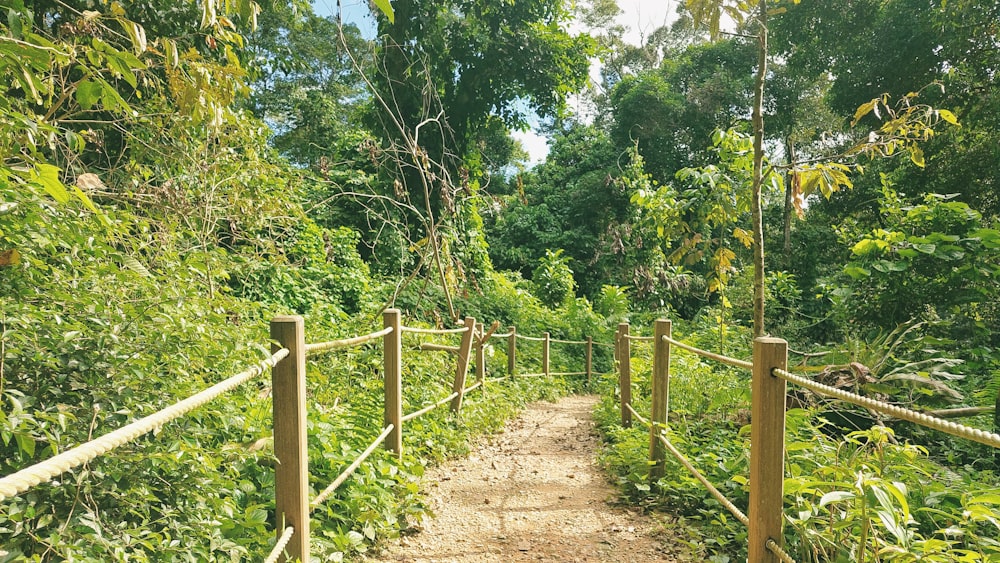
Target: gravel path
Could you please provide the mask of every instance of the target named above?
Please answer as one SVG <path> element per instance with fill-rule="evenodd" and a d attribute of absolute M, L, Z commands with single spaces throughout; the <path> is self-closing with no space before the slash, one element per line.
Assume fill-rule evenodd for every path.
<path fill-rule="evenodd" d="M 613 504 L 616 493 L 594 460 L 599 446 L 591 414 L 598 398 L 590 396 L 572 396 L 555 403 L 537 403 L 528 407 L 521 417 L 507 424 L 507 429 L 466 458 L 429 470 L 424 478 L 436 517 L 428 521 L 423 531 L 390 544 L 379 557 L 367 560 L 374 562 L 496 562 L 525 561 L 606 562 L 689 561 L 680 543 L 674 542 L 667 524 Z"/>

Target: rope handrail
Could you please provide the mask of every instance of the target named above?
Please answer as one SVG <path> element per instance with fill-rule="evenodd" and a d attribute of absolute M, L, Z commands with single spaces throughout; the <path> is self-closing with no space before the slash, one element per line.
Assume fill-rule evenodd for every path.
<path fill-rule="evenodd" d="M 310 502 L 310 510 L 317 508 L 342 484 L 347 480 L 387 437 L 394 429 L 394 424 L 388 424 L 383 430 L 381 434 L 363 451 L 357 459 L 350 465 L 329 485 Z"/>
<path fill-rule="evenodd" d="M 285 528 L 282 534 L 278 539 L 275 545 L 272 549 L 269 555 L 265 558 L 264 563 L 276 563 L 279 559 L 282 553 L 294 534 L 294 528 L 290 526 Z"/>
<path fill-rule="evenodd" d="M 443 351 L 451 353 L 457 353 L 460 351 L 460 347 L 456 346 L 451 346 L 432 343 L 425 343 L 421 343 L 419 349 L 423 351 Z"/>
<path fill-rule="evenodd" d="M 540 372 L 535 372 L 537 373 L 532 373 L 516 374 L 516 377 L 545 377 L 550 375 L 552 374 L 548 374 Z"/>
<path fill-rule="evenodd" d="M 752 362 L 729 357 L 700 349 L 683 343 L 664 335 L 662 340 L 674 346 L 707 358 L 712 359 L 731 366 L 751 370 L 753 366 Z"/>
<path fill-rule="evenodd" d="M 172 405 L 102 436 L 9 475 L 0 479 L 0 501 L 11 498 L 41 483 L 46 482 L 59 475 L 82 465 L 147 433 L 168 423 L 230 391 L 259 375 L 288 356 L 289 350 L 283 347 L 269 357 L 250 368 Z"/>
<path fill-rule="evenodd" d="M 900 419 L 905 420 L 955 436 L 967 439 L 1000 449 L 1000 435 L 941 419 L 916 411 L 855 394 L 819 383 L 781 369 L 774 369 L 772 373 L 776 376 L 823 395 L 842 400 L 860 406 Z"/>
<path fill-rule="evenodd" d="M 427 406 L 417 411 L 404 415 L 401 419 L 402 423 L 411 420 L 429 412 L 434 409 L 443 405 L 458 397 L 459 393 L 457 391 L 433 404 Z"/>
<path fill-rule="evenodd" d="M 641 415 L 632 407 L 631 403 L 627 403 L 626 406 L 633 416 L 634 417 L 647 427 L 651 425 L 650 421 Z"/>
<path fill-rule="evenodd" d="M 779 558 L 784 563 L 796 563 L 794 559 L 774 540 L 769 537 L 765 543 L 765 547 Z"/>
<path fill-rule="evenodd" d="M 738 508 L 696 469 L 686 457 L 674 447 L 672 443 L 667 439 L 662 431 L 657 433 L 657 438 L 667 449 L 712 495 L 718 501 L 745 526 L 749 527 L 749 518 Z"/>
<path fill-rule="evenodd" d="M 545 337 L 534 337 L 522 335 L 518 333 L 517 335 L 516 333 L 516 338 L 528 341 L 541 342 L 545 341 Z M 551 343 L 551 338 L 550 341 Z"/>
<path fill-rule="evenodd" d="M 404 333 L 423 334 L 445 335 L 448 334 L 459 334 L 467 332 L 470 329 L 467 327 L 463 327 L 451 329 L 430 329 L 406 326 L 402 326 L 400 330 Z"/>
<path fill-rule="evenodd" d="M 655 338 L 651 336 L 639 336 L 625 335 L 624 337 L 626 340 L 633 341 L 652 342 Z"/>
<path fill-rule="evenodd" d="M 554 339 L 550 338 L 550 343 L 555 343 L 575 345 L 583 345 L 587 344 L 587 341 L 578 341 L 572 340 Z"/>
<path fill-rule="evenodd" d="M 508 338 L 514 334 L 511 333 L 495 333 L 491 336 L 501 338 Z"/>
<path fill-rule="evenodd" d="M 549 372 L 549 376 L 559 376 L 563 377 L 570 376 L 586 375 L 587 374 L 586 370 L 581 372 Z"/>
<path fill-rule="evenodd" d="M 478 381 L 478 382 L 470 386 L 463 389 L 463 394 L 466 394 L 482 386 L 484 382 L 485 381 Z"/>
<path fill-rule="evenodd" d="M 341 349 L 366 343 L 372 340 L 389 334 L 393 331 L 393 327 L 387 327 L 379 331 L 355 337 L 343 339 L 310 344 L 306 344 L 305 349 L 307 354 L 312 353 Z"/>

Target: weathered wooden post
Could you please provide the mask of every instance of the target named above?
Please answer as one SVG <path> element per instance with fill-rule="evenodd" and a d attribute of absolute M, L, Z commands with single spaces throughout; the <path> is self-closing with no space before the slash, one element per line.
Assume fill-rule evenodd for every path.
<path fill-rule="evenodd" d="M 653 341 L 653 348 L 654 356 L 652 376 L 652 401 L 650 435 L 650 459 L 651 463 L 650 480 L 654 483 L 664 475 L 666 455 L 666 448 L 658 437 L 666 428 L 669 402 L 669 378 L 670 344 L 662 338 L 671 336 L 671 321 L 661 319 L 654 322 Z"/>
<path fill-rule="evenodd" d="M 458 395 L 451 401 L 450 408 L 453 413 L 458 413 L 461 407 L 468 370 L 470 354 L 475 335 L 476 320 L 472 317 L 466 317 L 465 322 L 465 326 L 467 329 L 463 334 L 462 340 L 459 348 L 456 374 L 453 385 L 453 392 Z"/>
<path fill-rule="evenodd" d="M 383 337 L 384 359 L 384 385 L 385 401 L 384 428 L 393 425 L 393 429 L 389 434 L 384 443 L 385 448 L 395 453 L 398 459 L 402 457 L 402 407 L 401 360 L 402 351 L 401 316 L 399 309 L 388 309 L 383 312 L 384 327 L 394 329 Z"/>
<path fill-rule="evenodd" d="M 486 392 L 485 383 L 485 375 L 486 371 L 485 360 L 485 352 L 486 342 L 485 340 L 486 332 L 484 324 L 479 326 L 478 336 L 476 340 L 476 378 L 477 382 L 480 386 L 480 391 L 484 396 Z"/>
<path fill-rule="evenodd" d="M 629 324 L 624 322 L 618 324 L 617 345 L 617 350 L 619 370 L 620 408 L 623 427 L 630 427 L 632 423 L 632 414 L 628 407 L 631 405 L 631 380 L 630 355 Z"/>
<path fill-rule="evenodd" d="M 588 391 L 591 389 L 592 367 L 593 339 L 590 335 L 586 339 L 585 361 L 586 383 L 586 388 Z"/>
<path fill-rule="evenodd" d="M 542 364 L 542 372 L 547 377 L 550 373 L 550 332 L 544 332 L 543 335 Z"/>
<path fill-rule="evenodd" d="M 774 368 L 785 369 L 787 364 L 787 342 L 781 339 L 765 337 L 759 337 L 754 340 L 751 397 L 751 437 L 749 511 L 749 543 L 748 560 L 763 563 L 776 563 L 781 560 L 765 547 L 769 539 L 782 545 L 783 471 L 785 422 L 786 381 L 771 374 Z"/>
<path fill-rule="evenodd" d="M 277 316 L 270 322 L 270 336 L 273 342 L 272 353 L 286 347 L 290 354 L 272 368 L 272 390 L 274 451 L 277 461 L 275 472 L 275 502 L 277 535 L 281 537 L 286 527 L 293 526 L 294 532 L 285 550 L 289 560 L 309 561 L 309 534 L 308 460 L 306 415 L 306 387 L 305 380 L 306 368 L 304 322 L 301 316 Z M 279 561 L 286 561 L 283 555 Z"/>
<path fill-rule="evenodd" d="M 515 361 L 516 355 L 516 326 L 509 326 L 509 334 L 507 344 L 507 373 L 509 377 L 513 377 L 515 373 L 515 369 L 516 365 Z"/>

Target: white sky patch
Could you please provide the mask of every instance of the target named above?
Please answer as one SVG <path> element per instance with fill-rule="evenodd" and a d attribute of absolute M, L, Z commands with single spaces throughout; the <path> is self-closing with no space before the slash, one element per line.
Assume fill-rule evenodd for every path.
<path fill-rule="evenodd" d="M 532 167 L 545 160 L 549 150 L 548 138 L 539 134 L 532 130 L 526 131 L 515 131 L 510 134 L 514 139 L 520 142 L 529 155 L 529 161 L 528 166 Z"/>
<path fill-rule="evenodd" d="M 644 38 L 658 28 L 669 24 L 672 19 L 681 0 L 618 0 L 618 5 L 624 11 L 615 21 L 627 28 L 624 39 L 635 46 L 641 44 Z"/>

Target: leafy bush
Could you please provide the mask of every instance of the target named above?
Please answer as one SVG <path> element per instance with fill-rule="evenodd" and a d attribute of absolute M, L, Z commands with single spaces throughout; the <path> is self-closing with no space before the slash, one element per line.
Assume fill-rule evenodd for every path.
<path fill-rule="evenodd" d="M 572 271 L 569 266 L 569 258 L 562 256 L 563 252 L 561 249 L 555 251 L 547 250 L 544 258 L 540 259 L 538 267 L 533 271 L 532 278 L 535 294 L 547 307 L 554 308 L 567 302 L 573 296 L 575 285 Z"/>

